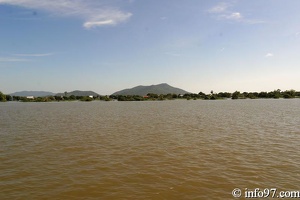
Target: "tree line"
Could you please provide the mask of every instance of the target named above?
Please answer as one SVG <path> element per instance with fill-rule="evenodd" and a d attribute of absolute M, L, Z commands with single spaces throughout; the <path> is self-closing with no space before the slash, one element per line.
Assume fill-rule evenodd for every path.
<path fill-rule="evenodd" d="M 1 92 L 0 93 L 0 101 L 4 102 L 5 101 L 12 101 L 31 102 L 49 102 L 58 101 L 56 102 L 63 101 L 88 101 L 99 100 L 108 101 L 110 97 L 106 96 L 92 96 L 94 97 L 86 96 L 77 96 L 73 95 L 67 96 L 68 95 L 62 96 L 51 96 L 37 97 L 31 98 L 33 97 L 16 96 L 6 95 Z"/>
<path fill-rule="evenodd" d="M 290 90 L 282 91 L 279 89 L 276 90 L 268 92 L 244 92 L 236 91 L 232 93 L 228 92 L 222 92 L 216 93 L 212 91 L 208 94 L 203 93 L 205 92 L 194 93 L 178 94 L 180 95 L 174 94 L 159 95 L 157 94 L 149 93 L 145 96 L 133 95 L 110 95 L 109 97 L 116 100 L 121 101 L 135 101 L 156 100 L 163 100 L 182 99 L 191 100 L 191 99 L 195 100 L 199 99 L 203 100 L 207 100 L 230 99 L 258 99 L 265 98 L 265 99 L 269 98 L 275 99 L 284 98 L 288 99 L 289 98 L 300 98 L 300 94 L 299 90 L 298 92 L 292 89 Z"/>
<path fill-rule="evenodd" d="M 300 92 L 292 89 L 290 90 L 282 91 L 279 89 L 273 91 L 267 92 L 244 92 L 236 91 L 232 93 L 228 92 L 223 92 L 215 93 L 212 91 L 208 94 L 201 92 L 197 93 L 175 94 L 159 94 L 149 93 L 145 96 L 135 95 L 118 95 L 92 96 L 94 97 L 86 96 L 73 96 L 75 95 L 67 96 L 68 95 L 60 96 L 51 96 L 30 98 L 26 97 L 6 95 L 0 92 L 0 102 L 10 101 L 33 102 L 42 102 L 65 101 L 91 101 L 95 100 L 106 101 L 110 101 L 114 100 L 119 101 L 153 101 L 172 100 L 176 99 L 197 100 L 199 99 L 204 100 L 233 99 L 276 99 L 283 98 L 287 99 L 294 98 L 300 98 Z"/>

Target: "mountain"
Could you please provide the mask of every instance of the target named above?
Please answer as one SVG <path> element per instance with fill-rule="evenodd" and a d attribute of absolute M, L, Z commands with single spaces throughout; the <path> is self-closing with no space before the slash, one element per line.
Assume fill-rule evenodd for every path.
<path fill-rule="evenodd" d="M 22 91 L 18 92 L 12 93 L 9 95 L 14 96 L 30 96 L 39 97 L 50 96 L 55 95 L 55 93 L 43 91 Z"/>
<path fill-rule="evenodd" d="M 77 96 L 100 96 L 100 95 L 92 91 L 86 91 L 74 90 L 76 91 L 69 92 L 68 91 L 66 96 L 68 96 L 68 97 L 72 95 Z M 65 93 L 57 93 L 56 96 L 65 96 Z"/>
<path fill-rule="evenodd" d="M 162 84 L 147 86 L 139 86 L 128 89 L 121 90 L 114 93 L 111 95 L 138 95 L 143 96 L 149 94 L 147 93 L 162 94 L 170 94 L 168 93 L 175 94 L 181 94 L 190 93 L 186 91 L 178 88 L 173 87 L 165 83 L 162 83 Z"/>

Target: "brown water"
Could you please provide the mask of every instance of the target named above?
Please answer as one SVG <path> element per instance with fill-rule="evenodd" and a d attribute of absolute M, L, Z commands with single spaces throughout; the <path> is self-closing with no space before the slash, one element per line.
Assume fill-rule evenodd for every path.
<path fill-rule="evenodd" d="M 0 199 L 159 199 L 233 199 L 231 192 L 234 188 L 276 188 L 280 190 L 300 190 L 300 98 L 291 100 L 251 100 L 189 101 L 183 100 L 155 102 L 86 102 L 44 103 L 0 103 Z"/>

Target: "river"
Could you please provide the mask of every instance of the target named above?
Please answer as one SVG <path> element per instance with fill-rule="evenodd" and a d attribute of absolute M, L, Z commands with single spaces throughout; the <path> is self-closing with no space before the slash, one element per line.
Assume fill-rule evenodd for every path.
<path fill-rule="evenodd" d="M 300 190 L 300 99 L 261 99 L 257 100 L 218 100 L 214 101 L 196 100 L 180 100 L 136 102 L 72 102 L 26 103 L 12 102 L 0 103 L 0 199 L 110 199 L 151 199 L 155 200 L 172 199 L 233 199 L 232 190 L 239 187 L 243 191 L 258 188 L 275 188 L 279 191 Z"/>

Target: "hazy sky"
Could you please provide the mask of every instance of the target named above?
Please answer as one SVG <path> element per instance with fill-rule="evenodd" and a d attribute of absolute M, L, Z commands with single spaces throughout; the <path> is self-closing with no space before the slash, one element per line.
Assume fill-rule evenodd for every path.
<path fill-rule="evenodd" d="M 0 91 L 7 93 L 25 90 L 33 90 L 59 92 L 78 90 L 92 90 L 100 94 L 109 94 L 122 89 L 142 85 L 165 83 L 193 92 L 226 91 L 270 91 L 278 88 L 282 90 L 293 89 L 300 90 L 300 1 L 294 0 L 239 0 L 225 1 L 203 0 L 52 0 L 0 0 Z"/>

